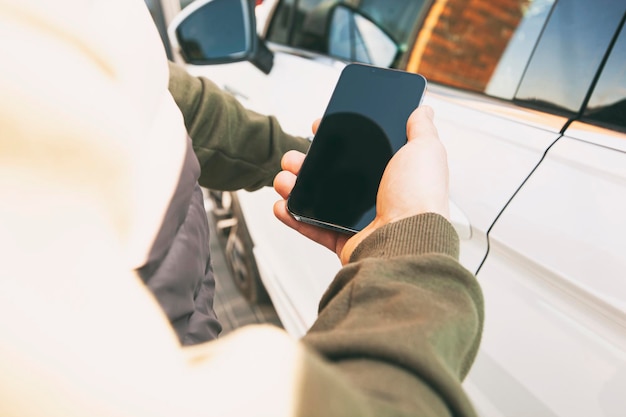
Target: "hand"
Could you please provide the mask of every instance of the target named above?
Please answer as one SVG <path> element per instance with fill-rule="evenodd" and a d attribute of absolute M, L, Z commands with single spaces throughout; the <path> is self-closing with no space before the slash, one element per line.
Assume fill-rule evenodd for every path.
<path fill-rule="evenodd" d="M 377 196 L 377 213 L 375 219 L 363 230 L 352 236 L 296 221 L 287 211 L 286 200 L 295 183 L 296 178 L 305 155 L 296 151 L 291 151 L 285 154 L 282 160 L 282 170 L 275 178 L 274 187 L 283 199 L 274 204 L 274 213 L 278 219 L 307 237 L 336 252 L 343 265 L 348 262 L 353 251 L 364 239 L 377 229 L 387 224 L 422 213 L 433 212 L 449 218 L 447 155 L 433 123 L 433 110 L 428 106 L 421 106 L 410 115 L 407 124 L 407 134 L 408 142 L 391 159 L 382 177 Z M 319 125 L 318 120 L 313 127 L 314 133 Z"/>

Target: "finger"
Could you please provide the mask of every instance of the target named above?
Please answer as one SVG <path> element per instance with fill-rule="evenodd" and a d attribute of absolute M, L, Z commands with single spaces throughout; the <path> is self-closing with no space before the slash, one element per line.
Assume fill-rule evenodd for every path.
<path fill-rule="evenodd" d="M 317 131 L 319 127 L 320 121 L 321 123 L 321 119 L 317 119 L 313 122 L 312 127 L 312 131 L 314 135 Z"/>
<path fill-rule="evenodd" d="M 291 172 L 296 175 L 299 173 L 300 169 L 306 155 L 301 152 L 293 150 L 290 150 L 284 154 L 281 160 L 281 166 L 283 170 Z"/>
<path fill-rule="evenodd" d="M 414 110 L 409 117 L 407 124 L 407 137 L 409 141 L 424 138 L 438 138 L 437 130 L 433 122 L 434 116 L 434 112 L 431 106 L 423 105 Z"/>
<path fill-rule="evenodd" d="M 273 186 L 276 191 L 283 199 L 287 199 L 296 181 L 296 175 L 290 172 L 286 171 L 281 171 L 275 176 Z"/>

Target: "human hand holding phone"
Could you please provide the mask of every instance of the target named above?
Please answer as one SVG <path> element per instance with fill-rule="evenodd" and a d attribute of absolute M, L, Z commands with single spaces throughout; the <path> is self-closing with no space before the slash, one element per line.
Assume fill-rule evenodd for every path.
<path fill-rule="evenodd" d="M 296 182 L 287 200 L 287 209 L 296 220 L 349 234 L 358 233 L 374 219 L 376 211 L 376 194 L 385 168 L 392 156 L 407 142 L 406 123 L 411 113 L 421 102 L 427 86 L 426 78 L 418 74 L 392 69 L 354 63 L 346 66 L 341 73 L 299 172 Z"/>
<path fill-rule="evenodd" d="M 364 229 L 352 236 L 336 231 L 297 221 L 287 210 L 286 201 L 294 185 L 305 155 L 296 151 L 291 151 L 285 154 L 282 160 L 282 171 L 275 177 L 274 187 L 283 199 L 275 203 L 274 212 L 277 218 L 287 225 L 305 236 L 335 252 L 344 265 L 348 263 L 352 253 L 359 243 L 377 229 L 392 222 L 423 213 L 431 212 L 439 214 L 449 219 L 448 180 L 447 154 L 433 122 L 434 113 L 431 107 L 422 106 L 413 111 L 408 120 L 406 129 L 408 141 L 391 159 L 384 172 L 378 189 L 376 205 L 376 217 Z M 313 126 L 314 134 L 317 127 L 317 123 Z"/>

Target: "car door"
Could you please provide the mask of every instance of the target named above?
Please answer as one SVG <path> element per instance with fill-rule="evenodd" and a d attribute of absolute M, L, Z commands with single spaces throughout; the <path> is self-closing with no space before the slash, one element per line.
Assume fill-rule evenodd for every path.
<path fill-rule="evenodd" d="M 471 227 L 471 235 L 461 238 L 461 263 L 473 272 L 478 272 L 489 250 L 488 232 L 508 202 L 541 160 L 545 152 L 558 138 L 568 120 L 567 115 L 518 106 L 516 92 L 555 5 L 554 1 L 525 2 L 521 1 L 479 2 L 451 1 L 443 7 L 433 7 L 427 21 L 431 22 L 420 31 L 405 70 L 424 74 L 431 84 L 425 102 L 434 108 L 439 132 L 448 152 L 451 200 L 468 220 Z"/>
<path fill-rule="evenodd" d="M 623 416 L 626 405 L 623 395 L 626 383 L 626 283 L 624 279 L 626 244 L 626 110 L 626 34 L 623 28 L 626 5 L 620 2 L 597 3 L 562 1 L 555 8 L 516 94 L 516 99 L 527 105 L 572 115 L 561 136 L 546 152 L 540 163 L 507 205 L 489 233 L 489 253 L 478 274 L 486 298 L 486 319 L 482 346 L 466 385 L 486 415 L 597 416 Z"/>

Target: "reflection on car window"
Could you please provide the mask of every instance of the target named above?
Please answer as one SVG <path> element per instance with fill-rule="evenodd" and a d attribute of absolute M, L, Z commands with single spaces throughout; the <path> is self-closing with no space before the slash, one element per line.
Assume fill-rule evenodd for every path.
<path fill-rule="evenodd" d="M 552 9 L 555 0 L 536 0 L 529 4 L 519 24 L 515 30 L 486 87 L 486 94 L 502 98 L 509 99 L 513 98 L 538 38 Z"/>
<path fill-rule="evenodd" d="M 329 24 L 331 15 L 337 5 L 345 5 L 352 8 L 369 20 L 383 32 L 390 36 L 392 41 L 399 47 L 400 52 L 405 51 L 412 42 L 430 1 L 420 0 L 347 0 L 343 1 L 331 0 L 292 0 L 280 2 L 277 8 L 265 39 L 272 42 L 323 54 L 331 54 L 345 45 L 332 45 L 331 33 Z M 365 56 L 361 53 L 353 57 L 359 62 L 368 62 Z M 392 65 L 399 66 L 399 61 Z"/>
<path fill-rule="evenodd" d="M 282 0 L 277 4 L 266 38 L 270 41 L 281 44 L 290 44 L 289 38 L 292 18 L 293 17 L 295 0 Z"/>
<path fill-rule="evenodd" d="M 423 0 L 359 0 L 345 3 L 352 3 L 362 13 L 374 21 L 380 28 L 389 33 L 392 39 L 400 46 L 401 50 L 405 50 L 412 42 L 412 36 L 417 24 L 421 20 L 419 17 L 424 10 L 425 3 L 431 3 Z"/>
<path fill-rule="evenodd" d="M 584 115 L 584 120 L 607 127 L 616 129 L 626 131 L 626 29 L 622 28 L 621 34 L 614 45 L 610 55 L 586 108 Z"/>
<path fill-rule="evenodd" d="M 527 63 L 554 4 L 554 0 L 478 0 L 474 1 L 460 0 L 449 0 L 440 9 L 435 5 L 420 33 L 409 62 L 408 70 L 422 74 L 430 81 L 508 99 L 513 99 Z"/>
<path fill-rule="evenodd" d="M 390 37 L 371 21 L 347 8 L 338 7 L 333 14 L 329 29 L 329 55 L 350 61 L 370 64 L 382 67 L 388 67 L 393 63 L 398 51 L 398 47 Z"/>
<path fill-rule="evenodd" d="M 516 95 L 515 99 L 543 109 L 552 109 L 568 114 L 577 114 L 580 110 L 612 40 L 619 26 L 626 9 L 625 1 L 607 0 L 569 0 L 557 2 L 535 51 Z"/>
<path fill-rule="evenodd" d="M 181 10 L 187 6 L 195 0 L 180 0 L 180 6 Z"/>

